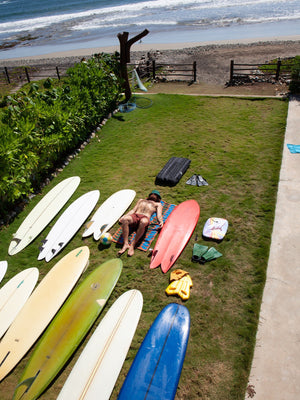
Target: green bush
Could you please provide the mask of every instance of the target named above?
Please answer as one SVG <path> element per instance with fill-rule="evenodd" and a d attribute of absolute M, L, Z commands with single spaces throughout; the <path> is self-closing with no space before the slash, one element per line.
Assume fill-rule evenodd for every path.
<path fill-rule="evenodd" d="M 6 96 L 2 102 L 2 109 L 0 113 L 0 125 L 1 133 L 0 154 L 0 219 L 4 218 L 7 211 L 14 203 L 27 196 L 39 185 L 47 173 L 55 168 L 60 160 L 73 151 L 89 136 L 91 132 L 108 113 L 114 110 L 120 97 L 121 88 L 118 73 L 118 59 L 117 55 L 100 54 L 88 60 L 77 64 L 67 71 L 67 75 L 62 84 L 49 78 L 41 84 L 35 83 L 13 95 Z"/>
<path fill-rule="evenodd" d="M 291 81 L 289 86 L 289 90 L 291 94 L 300 94 L 300 56 L 296 56 L 294 60 L 294 63 L 292 69 L 291 77 Z"/>

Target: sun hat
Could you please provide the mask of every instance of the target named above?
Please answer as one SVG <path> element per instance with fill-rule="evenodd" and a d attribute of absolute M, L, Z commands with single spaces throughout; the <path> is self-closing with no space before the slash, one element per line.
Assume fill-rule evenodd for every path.
<path fill-rule="evenodd" d="M 149 193 L 152 194 L 156 194 L 161 200 L 161 196 L 159 191 L 157 190 L 153 190 Z"/>

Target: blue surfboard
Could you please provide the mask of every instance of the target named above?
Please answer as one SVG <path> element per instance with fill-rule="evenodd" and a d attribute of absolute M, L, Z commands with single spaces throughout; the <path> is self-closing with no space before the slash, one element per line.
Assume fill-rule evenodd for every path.
<path fill-rule="evenodd" d="M 190 324 L 190 315 L 188 309 L 182 305 L 171 303 L 164 308 L 156 318 L 144 339 L 126 377 L 117 400 L 158 400 L 169 400 L 174 399 L 176 392 L 185 356 L 189 336 Z"/>

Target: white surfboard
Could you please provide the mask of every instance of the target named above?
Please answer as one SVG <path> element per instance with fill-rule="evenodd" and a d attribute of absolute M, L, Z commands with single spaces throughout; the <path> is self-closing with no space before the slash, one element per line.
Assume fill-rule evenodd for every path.
<path fill-rule="evenodd" d="M 0 261 L 0 283 L 4 277 L 7 270 L 8 265 L 7 261 Z"/>
<path fill-rule="evenodd" d="M 0 290 L 0 338 L 2 337 L 26 302 L 34 288 L 37 282 L 39 275 L 39 270 L 36 268 L 29 268 L 24 270 L 17 274 L 6 283 Z"/>
<path fill-rule="evenodd" d="M 48 262 L 62 250 L 80 228 L 94 208 L 99 198 L 100 194 L 100 190 L 93 190 L 81 196 L 70 205 L 58 219 L 52 228 L 44 241 L 39 253 L 38 260 L 44 259 Z"/>
<path fill-rule="evenodd" d="M 99 240 L 100 236 L 111 228 L 125 212 L 132 202 L 136 194 L 134 190 L 129 189 L 125 189 L 116 192 L 106 199 L 103 203 L 97 210 L 90 221 L 86 225 L 86 229 L 83 233 L 82 237 L 86 237 L 93 234 L 95 240 Z"/>
<path fill-rule="evenodd" d="M 60 260 L 47 274 L 32 293 L 3 337 L 0 343 L 0 381 L 9 373 L 28 351 L 38 338 L 52 319 L 65 300 L 87 266 L 89 257 L 89 248 L 86 246 L 73 250 Z"/>
<path fill-rule="evenodd" d="M 85 347 L 70 374 L 57 399 L 58 400 L 93 400 L 108 400 L 113 389 L 125 359 L 135 332 L 141 314 L 143 303 L 143 298 L 141 292 L 137 290 L 129 290 L 122 295 L 116 300 L 100 323 Z"/>
<path fill-rule="evenodd" d="M 143 84 L 140 79 L 136 69 L 133 70 L 134 76 L 140 89 L 141 90 L 145 92 L 147 92 L 147 89 Z"/>
<path fill-rule="evenodd" d="M 77 176 L 68 178 L 59 183 L 44 196 L 23 221 L 17 231 L 14 235 L 9 247 L 8 254 L 13 255 L 17 253 L 23 249 L 39 235 L 66 203 L 75 191 L 80 182 L 80 178 Z"/>

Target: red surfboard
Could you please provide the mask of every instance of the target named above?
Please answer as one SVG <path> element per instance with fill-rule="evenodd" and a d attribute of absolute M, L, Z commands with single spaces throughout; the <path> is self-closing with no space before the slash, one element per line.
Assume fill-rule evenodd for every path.
<path fill-rule="evenodd" d="M 165 273 L 171 268 L 187 244 L 194 230 L 200 215 L 200 205 L 194 200 L 186 200 L 178 205 L 172 212 L 166 221 L 160 233 L 154 248 L 151 259 L 150 266 L 151 269 L 161 266 L 162 271 Z"/>

